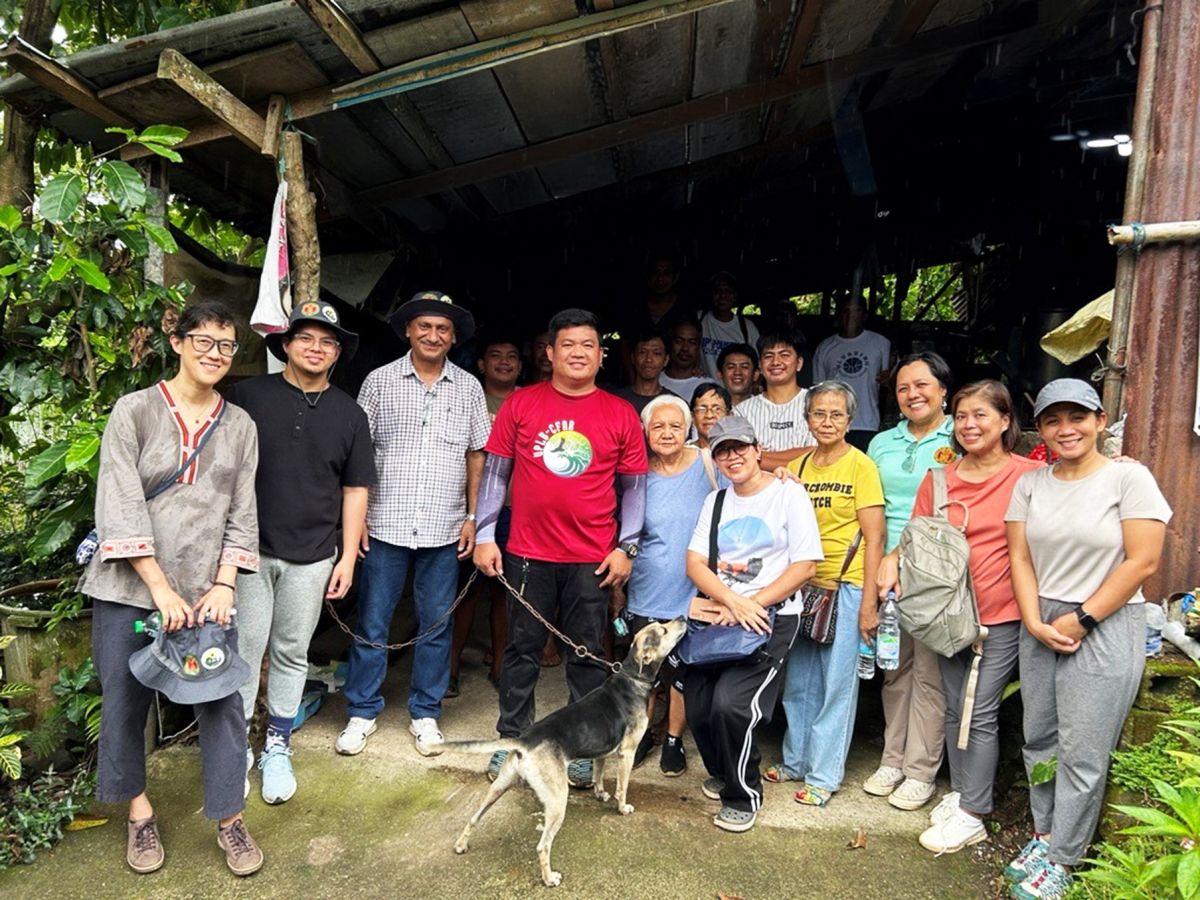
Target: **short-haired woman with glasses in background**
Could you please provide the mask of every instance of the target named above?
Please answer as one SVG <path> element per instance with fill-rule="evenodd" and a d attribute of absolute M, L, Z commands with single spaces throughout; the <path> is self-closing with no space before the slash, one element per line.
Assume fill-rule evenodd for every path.
<path fill-rule="evenodd" d="M 884 747 L 879 768 L 862 784 L 866 793 L 886 798 L 896 808 L 914 811 L 927 803 L 935 794 L 935 777 L 943 759 L 945 706 L 937 654 L 901 631 L 899 667 L 883 672 Z M 951 446 L 953 424 L 945 409 L 952 375 L 944 359 L 932 351 L 922 351 L 903 358 L 895 375 L 895 396 L 902 418 L 896 426 L 873 437 L 867 453 L 878 468 L 884 493 L 886 529 L 885 554 L 896 548 L 905 525 L 910 521 L 918 489 L 928 470 L 951 463 L 959 457 Z M 873 592 L 863 598 L 872 629 L 877 625 L 877 604 Z"/>
<path fill-rule="evenodd" d="M 722 386 L 714 382 L 706 382 L 697 386 L 691 398 L 690 407 L 696 434 L 694 445 L 700 448 L 709 448 L 708 435 L 716 421 L 730 414 L 732 410 L 732 403 L 728 391 Z"/>
<path fill-rule="evenodd" d="M 238 347 L 232 312 L 221 303 L 204 301 L 183 310 L 169 342 L 180 363 L 177 375 L 117 400 L 102 437 L 95 517 L 99 546 L 84 574 L 79 590 L 94 599 L 92 650 L 104 697 L 99 745 L 97 798 L 104 803 L 129 802 L 127 863 L 137 874 L 156 871 L 166 859 L 153 808 L 146 792 L 145 725 L 154 692 L 131 674 L 129 657 L 147 644 L 147 635 L 133 631 L 135 623 L 157 610 L 168 633 L 208 620 L 229 626 L 234 607 L 236 573 L 258 569 L 258 531 L 254 479 L 258 460 L 257 429 L 247 413 L 222 399 L 213 389 L 227 373 Z M 223 698 L 193 706 L 199 725 L 205 816 L 217 822 L 218 841 L 234 874 L 247 876 L 260 869 L 264 857 L 241 821 L 245 800 L 245 722 L 241 697 L 236 691 Z M 190 457 L 195 459 L 168 489 L 145 499 Z M 228 643 L 236 651 L 236 631 L 229 631 Z"/>

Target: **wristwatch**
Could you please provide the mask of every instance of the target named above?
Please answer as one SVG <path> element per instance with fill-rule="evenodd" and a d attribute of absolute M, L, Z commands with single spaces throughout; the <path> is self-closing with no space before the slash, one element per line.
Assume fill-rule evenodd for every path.
<path fill-rule="evenodd" d="M 1090 632 L 1100 623 L 1080 605 L 1076 608 L 1075 613 L 1079 622 L 1086 631 Z"/>
<path fill-rule="evenodd" d="M 626 542 L 619 545 L 619 549 L 623 551 L 630 559 L 635 559 L 639 553 L 639 548 L 637 544 L 633 542 Z"/>
<path fill-rule="evenodd" d="M 470 522 L 475 522 L 477 518 L 475 513 L 468 513 L 465 518 L 465 521 Z"/>

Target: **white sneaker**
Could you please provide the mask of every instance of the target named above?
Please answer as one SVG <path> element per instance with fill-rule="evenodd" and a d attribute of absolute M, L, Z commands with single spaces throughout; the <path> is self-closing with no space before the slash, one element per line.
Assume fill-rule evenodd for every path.
<path fill-rule="evenodd" d="M 862 785 L 865 792 L 872 795 L 882 797 L 890 795 L 904 779 L 902 771 L 898 768 L 881 765 Z"/>
<path fill-rule="evenodd" d="M 335 744 L 336 752 L 343 755 L 356 755 L 365 749 L 368 737 L 376 731 L 376 720 L 359 717 L 351 717 L 345 728 L 339 735 Z"/>
<path fill-rule="evenodd" d="M 936 790 L 935 784 L 931 782 L 924 782 L 907 777 L 888 797 L 888 802 L 896 808 L 904 810 L 918 810 L 932 799 Z"/>
<path fill-rule="evenodd" d="M 950 816 L 958 811 L 961 798 L 961 793 L 956 791 L 952 791 L 943 796 L 939 804 L 931 810 L 929 818 L 931 824 L 938 824 Z"/>
<path fill-rule="evenodd" d="M 244 799 L 248 799 L 250 788 L 250 772 L 254 766 L 254 751 L 247 745 L 246 752 L 246 770 L 244 788 Z"/>
<path fill-rule="evenodd" d="M 920 835 L 919 840 L 922 847 L 938 855 L 957 852 L 968 846 L 987 840 L 988 836 L 986 828 L 981 820 L 959 810 L 938 823 L 932 825 Z"/>
<path fill-rule="evenodd" d="M 413 719 L 408 729 L 415 739 L 415 747 L 422 756 L 436 755 L 440 753 L 445 742 L 442 734 L 438 728 L 437 720 L 428 717 Z"/>

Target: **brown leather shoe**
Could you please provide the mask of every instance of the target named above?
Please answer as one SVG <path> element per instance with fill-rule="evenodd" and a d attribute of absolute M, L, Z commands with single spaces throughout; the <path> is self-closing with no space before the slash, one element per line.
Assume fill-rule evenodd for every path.
<path fill-rule="evenodd" d="M 218 826 L 218 844 L 225 851 L 227 865 L 234 874 L 240 876 L 247 876 L 255 873 L 262 867 L 264 860 L 263 853 L 248 832 L 243 821 L 241 817 L 226 827 Z"/>
<path fill-rule="evenodd" d="M 140 874 L 147 874 L 158 870 L 164 865 L 165 856 L 154 815 L 135 821 L 128 821 L 127 862 L 131 869 Z"/>

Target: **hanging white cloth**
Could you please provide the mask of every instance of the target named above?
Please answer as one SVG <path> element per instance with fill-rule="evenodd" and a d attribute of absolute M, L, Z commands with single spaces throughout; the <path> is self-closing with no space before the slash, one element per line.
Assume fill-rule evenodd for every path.
<path fill-rule="evenodd" d="M 251 329 L 264 337 L 268 334 L 286 331 L 292 305 L 286 217 L 287 181 L 280 180 L 272 212 L 270 231 L 259 285 L 257 301 L 250 320 Z M 270 373 L 281 372 L 285 365 L 267 351 L 267 368 Z"/>

